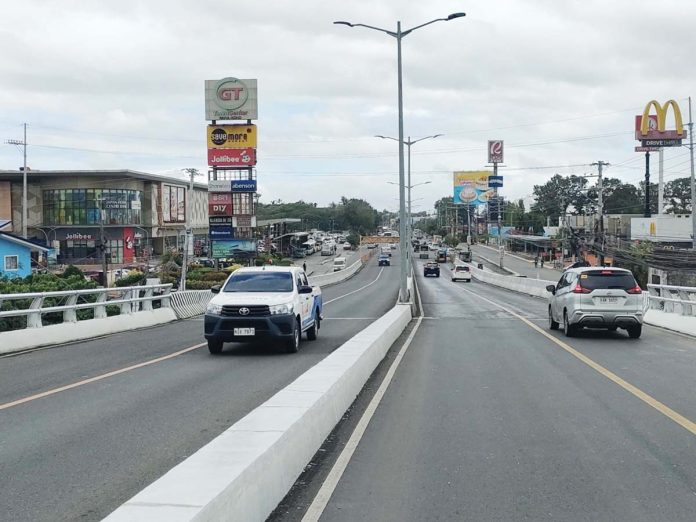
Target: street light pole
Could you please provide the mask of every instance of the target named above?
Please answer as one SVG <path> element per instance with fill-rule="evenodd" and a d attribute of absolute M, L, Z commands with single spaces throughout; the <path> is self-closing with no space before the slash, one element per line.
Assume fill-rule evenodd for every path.
<path fill-rule="evenodd" d="M 431 182 L 427 182 L 414 185 L 411 184 L 411 146 L 421 141 L 428 139 L 433 139 L 444 135 L 442 134 L 433 135 L 413 140 L 412 141 L 410 135 L 407 141 L 403 141 L 403 145 L 407 146 L 407 153 L 408 157 L 407 168 L 407 179 L 408 179 L 406 187 L 408 188 L 407 203 L 407 212 L 408 216 L 407 223 L 407 231 L 406 233 L 409 246 L 407 250 L 407 255 L 410 259 L 410 243 L 412 239 L 411 236 L 412 221 L 411 200 L 411 188 L 420 185 L 429 183 Z M 396 138 L 380 135 L 374 136 L 383 139 L 388 139 L 394 141 L 401 141 Z"/>
<path fill-rule="evenodd" d="M 194 176 L 198 175 L 198 170 L 194 168 L 188 168 L 183 170 L 190 175 L 190 181 L 188 193 L 186 197 L 186 213 L 184 250 L 182 260 L 181 281 L 178 289 L 182 291 L 186 290 L 186 283 L 188 259 L 188 254 L 192 232 L 190 219 L 192 206 L 191 206 L 194 190 Z"/>
<path fill-rule="evenodd" d="M 445 18 L 438 18 L 404 31 L 401 30 L 401 22 L 397 20 L 397 28 L 395 32 L 364 24 L 356 24 L 344 21 L 337 21 L 333 23 L 350 27 L 363 27 L 382 32 L 396 38 L 397 42 L 398 105 L 399 171 L 399 195 L 400 207 L 399 212 L 400 224 L 399 228 L 401 253 L 399 303 L 407 303 L 409 299 L 407 288 L 407 245 L 405 215 L 405 187 L 404 164 L 403 115 L 402 66 L 401 39 L 415 30 L 439 21 L 448 21 L 465 16 L 465 13 L 454 13 Z"/>

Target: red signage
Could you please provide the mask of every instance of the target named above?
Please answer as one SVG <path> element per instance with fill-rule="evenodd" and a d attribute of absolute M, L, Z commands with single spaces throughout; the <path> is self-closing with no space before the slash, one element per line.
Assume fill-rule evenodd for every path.
<path fill-rule="evenodd" d="M 133 262 L 135 253 L 134 242 L 134 232 L 132 228 L 123 228 L 123 263 Z"/>
<path fill-rule="evenodd" d="M 243 167 L 256 165 L 256 149 L 252 148 L 244 148 L 240 149 L 208 149 L 208 165 L 216 167 Z"/>
<path fill-rule="evenodd" d="M 208 192 L 208 200 L 209 204 L 227 204 L 232 205 L 232 194 L 230 193 Z"/>
<path fill-rule="evenodd" d="M 209 212 L 208 212 L 210 216 L 232 216 L 232 204 L 209 203 Z"/>
<path fill-rule="evenodd" d="M 488 163 L 503 163 L 503 140 L 488 140 Z"/>

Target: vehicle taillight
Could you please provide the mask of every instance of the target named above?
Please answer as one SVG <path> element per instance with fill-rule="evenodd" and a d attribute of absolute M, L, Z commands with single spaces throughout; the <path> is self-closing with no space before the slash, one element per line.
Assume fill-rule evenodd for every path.
<path fill-rule="evenodd" d="M 582 287 L 580 283 L 577 283 L 574 289 L 573 288 L 573 293 L 580 294 L 587 294 L 591 293 L 592 289 Z"/>
<path fill-rule="evenodd" d="M 641 286 L 637 285 L 636 286 L 625 291 L 629 294 L 641 294 L 642 292 Z"/>

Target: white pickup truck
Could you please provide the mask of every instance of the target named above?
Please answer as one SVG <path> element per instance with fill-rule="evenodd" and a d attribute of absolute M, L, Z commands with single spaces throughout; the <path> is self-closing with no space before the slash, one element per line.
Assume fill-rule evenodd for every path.
<path fill-rule="evenodd" d="M 204 320 L 204 334 L 211 354 L 219 354 L 222 350 L 224 342 L 250 342 L 276 339 L 282 341 L 288 353 L 298 352 L 302 332 L 307 332 L 307 340 L 315 340 L 319 332 L 323 306 L 320 288 L 310 286 L 303 268 L 263 266 L 252 268 L 240 268 L 230 275 L 223 285 L 215 286 L 210 290 L 216 294 L 208 304 Z"/>

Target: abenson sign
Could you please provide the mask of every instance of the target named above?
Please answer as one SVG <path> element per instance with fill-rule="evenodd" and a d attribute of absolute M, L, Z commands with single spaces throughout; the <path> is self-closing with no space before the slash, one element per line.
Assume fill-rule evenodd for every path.
<path fill-rule="evenodd" d="M 247 120 L 258 119 L 257 84 L 257 79 L 240 79 L 232 77 L 228 77 L 220 80 L 205 80 L 205 108 L 206 120 Z"/>

